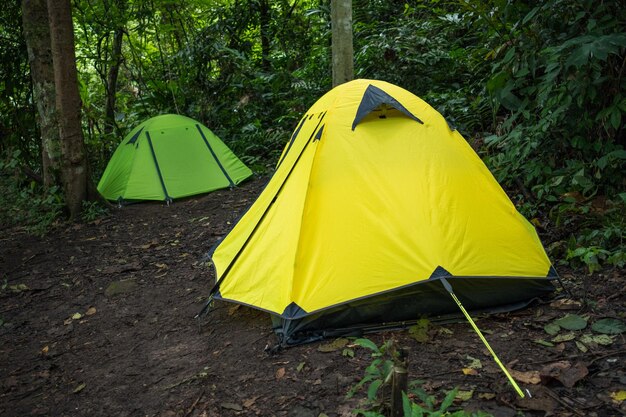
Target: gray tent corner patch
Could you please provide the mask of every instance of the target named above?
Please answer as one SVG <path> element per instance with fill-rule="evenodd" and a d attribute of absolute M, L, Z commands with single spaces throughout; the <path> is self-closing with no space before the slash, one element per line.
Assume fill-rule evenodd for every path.
<path fill-rule="evenodd" d="M 381 89 L 370 84 L 365 91 L 362 99 L 360 103 L 354 120 L 352 124 L 352 131 L 354 131 L 358 123 L 370 113 L 381 105 L 385 104 L 401 112 L 411 119 L 416 121 L 421 124 L 425 124 L 421 120 L 414 115 L 393 97 Z"/>
<path fill-rule="evenodd" d="M 308 313 L 294 302 L 291 302 L 285 309 L 281 315 L 283 317 L 287 319 L 297 319 L 306 316 Z"/>
<path fill-rule="evenodd" d="M 558 272 L 556 270 L 553 265 L 551 265 L 547 275 L 546 277 L 549 278 L 558 278 L 559 276 Z"/>
<path fill-rule="evenodd" d="M 451 277 L 452 275 L 447 270 L 440 266 L 437 266 L 430 276 L 429 279 L 437 279 Z"/>

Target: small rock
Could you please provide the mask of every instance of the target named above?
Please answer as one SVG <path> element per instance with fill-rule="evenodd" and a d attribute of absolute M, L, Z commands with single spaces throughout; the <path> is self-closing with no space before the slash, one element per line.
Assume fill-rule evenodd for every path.
<path fill-rule="evenodd" d="M 318 417 L 319 415 L 319 411 L 310 409 L 299 405 L 297 405 L 291 409 L 288 415 L 288 417 Z"/>
<path fill-rule="evenodd" d="M 243 411 L 243 407 L 241 405 L 234 403 L 221 403 L 220 405 L 222 408 L 231 410 L 236 411 Z"/>
<path fill-rule="evenodd" d="M 137 283 L 133 280 L 123 280 L 121 281 L 113 281 L 106 289 L 104 294 L 108 297 L 112 297 L 119 294 L 124 294 L 129 293 L 133 291 L 137 288 Z"/>

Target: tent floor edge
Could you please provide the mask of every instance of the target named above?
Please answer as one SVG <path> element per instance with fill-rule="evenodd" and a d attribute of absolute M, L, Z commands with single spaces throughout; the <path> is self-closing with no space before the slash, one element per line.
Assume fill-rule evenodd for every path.
<path fill-rule="evenodd" d="M 291 318 L 272 314 L 272 326 L 283 346 L 291 346 L 319 341 L 327 338 L 357 336 L 384 330 L 395 330 L 410 327 L 420 319 L 427 318 L 434 323 L 446 323 L 463 321 L 464 317 L 457 305 L 442 285 L 439 279 L 432 279 L 412 286 L 343 304 L 296 318 Z M 544 296 L 549 295 L 555 289 L 550 279 L 544 278 L 533 279 L 462 278 L 448 277 L 452 281 L 457 294 L 471 314 L 495 314 L 520 310 Z M 493 306 L 493 300 L 500 300 L 499 305 Z M 516 288 L 515 295 L 510 291 L 512 287 Z"/>

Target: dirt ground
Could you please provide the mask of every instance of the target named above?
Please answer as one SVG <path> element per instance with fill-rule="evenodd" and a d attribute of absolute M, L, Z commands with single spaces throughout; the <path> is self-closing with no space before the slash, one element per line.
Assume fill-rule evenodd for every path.
<path fill-rule="evenodd" d="M 176 202 L 169 207 L 156 202 L 129 205 L 89 224 L 61 225 L 43 238 L 32 237 L 19 228 L 3 228 L 0 243 L 0 416 L 245 416 L 249 415 L 303 417 L 350 416 L 366 396 L 364 391 L 347 400 L 346 393 L 361 377 L 372 359 L 368 350 L 355 346 L 333 347 L 326 342 L 295 347 L 271 355 L 264 348 L 276 345 L 268 314 L 222 302 L 208 317 L 199 321 L 193 318 L 200 308 L 214 278 L 206 254 L 260 192 L 266 180 L 257 178 L 233 190 L 225 190 Z M 441 399 L 447 390 L 457 387 L 464 392 L 454 403 L 453 409 L 485 410 L 499 417 L 526 416 L 616 416 L 625 414 L 626 360 L 625 333 L 599 338 L 588 326 L 585 330 L 562 331 L 550 336 L 543 327 L 568 313 L 576 313 L 592 323 L 606 317 L 626 321 L 626 290 L 623 270 L 612 270 L 589 276 L 583 271 L 560 271 L 574 295 L 542 301 L 522 311 L 481 318 L 477 322 L 498 354 L 533 398 L 519 399 L 466 322 L 429 326 L 427 341 L 418 342 L 408 331 L 387 332 L 368 336 L 379 345 L 392 337 L 409 349 L 409 378 L 424 381 L 423 388 Z"/>

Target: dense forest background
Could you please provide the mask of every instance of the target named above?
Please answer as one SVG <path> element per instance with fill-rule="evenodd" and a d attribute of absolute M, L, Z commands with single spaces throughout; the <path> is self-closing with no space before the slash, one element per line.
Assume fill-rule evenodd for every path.
<path fill-rule="evenodd" d="M 523 213 L 540 230 L 552 259 L 577 267 L 584 266 L 592 272 L 604 266 L 623 267 L 626 262 L 625 225 L 626 200 L 625 167 L 626 60 L 625 1 L 547 0 L 539 3 L 517 0 L 455 1 L 353 0 L 354 77 L 390 81 L 420 96 L 450 120 L 474 147 Z M 269 174 L 302 113 L 331 87 L 331 21 L 329 0 L 72 0 L 72 10 L 84 138 L 92 181 L 96 184 L 117 144 L 135 124 L 161 113 L 179 113 L 202 121 L 227 143 L 241 159 L 259 174 Z M 42 181 L 42 127 L 37 118 L 38 92 L 34 90 L 24 29 L 33 21 L 23 18 L 21 1 L 10 0 L 0 10 L 0 225 L 22 225 L 35 233 L 43 233 L 63 218 L 65 203 L 60 185 Z M 97 202 L 84 202 L 82 218 L 91 219 L 106 209 Z"/>

